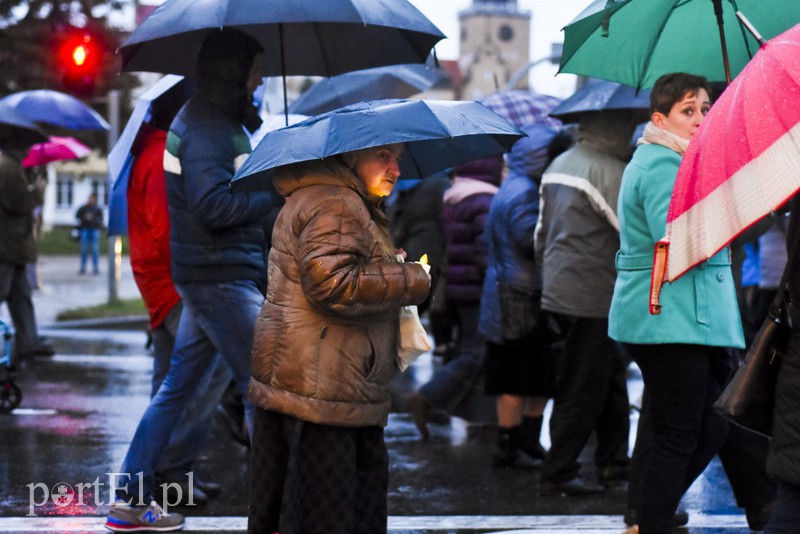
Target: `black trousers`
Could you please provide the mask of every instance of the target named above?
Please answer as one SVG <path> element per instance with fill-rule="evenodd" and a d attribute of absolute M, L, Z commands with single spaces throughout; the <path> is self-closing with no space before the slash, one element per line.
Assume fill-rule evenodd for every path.
<path fill-rule="evenodd" d="M 285 415 L 256 408 L 251 453 L 251 471 L 248 534 L 261 534 L 374 534 L 387 531 L 388 456 L 381 427 L 347 428 L 310 423 Z"/>
<path fill-rule="evenodd" d="M 672 518 L 684 493 L 705 468 L 727 439 L 728 423 L 714 412 L 712 406 L 721 391 L 721 385 L 728 370 L 727 364 L 728 356 L 724 348 L 685 344 L 639 345 L 625 343 L 625 348 L 641 369 L 646 393 L 649 397 L 649 405 L 652 446 L 645 463 L 643 475 L 640 480 L 639 534 L 668 534 L 671 529 Z"/>
<path fill-rule="evenodd" d="M 627 360 L 607 334 L 609 321 L 605 318 L 582 318 L 559 315 L 555 317 L 565 335 L 563 349 L 557 359 L 557 373 L 553 409 L 550 422 L 551 447 L 542 467 L 542 479 L 553 482 L 564 482 L 577 476 L 580 469 L 579 456 L 594 431 L 597 436 L 597 447 L 595 453 L 595 462 L 598 467 L 614 464 L 628 465 L 629 407 L 626 379 Z"/>

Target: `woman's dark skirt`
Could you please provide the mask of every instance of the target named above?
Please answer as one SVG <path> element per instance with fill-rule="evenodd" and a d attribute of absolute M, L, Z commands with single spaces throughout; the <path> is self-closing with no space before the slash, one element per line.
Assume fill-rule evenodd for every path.
<path fill-rule="evenodd" d="M 552 348 L 540 333 L 537 331 L 517 340 L 500 344 L 488 341 L 486 345 L 485 382 L 485 393 L 489 395 L 509 395 L 533 397 L 552 397 L 555 383 L 555 365 Z"/>
<path fill-rule="evenodd" d="M 296 534 L 335 533 L 372 534 L 387 531 L 388 457 L 381 427 L 350 428 L 315 424 L 274 412 L 256 409 L 251 454 L 250 502 L 248 524 L 248 534 Z"/>

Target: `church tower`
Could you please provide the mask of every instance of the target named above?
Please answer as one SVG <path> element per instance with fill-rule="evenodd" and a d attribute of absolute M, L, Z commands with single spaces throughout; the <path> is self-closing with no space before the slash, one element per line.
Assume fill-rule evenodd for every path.
<path fill-rule="evenodd" d="M 531 12 L 517 8 L 517 0 L 472 0 L 472 6 L 459 13 L 460 29 L 460 67 L 464 76 L 461 98 L 467 100 L 480 98 L 504 86 L 517 70 L 527 65 L 529 58 Z M 517 88 L 527 88 L 527 78 L 518 84 Z"/>

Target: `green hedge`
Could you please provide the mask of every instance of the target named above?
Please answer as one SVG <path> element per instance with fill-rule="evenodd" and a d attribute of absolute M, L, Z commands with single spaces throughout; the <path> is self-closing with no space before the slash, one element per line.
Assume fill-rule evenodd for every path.
<path fill-rule="evenodd" d="M 80 253 L 80 242 L 70 240 L 71 226 L 55 226 L 50 231 L 43 234 L 37 245 L 37 250 L 40 255 L 76 255 Z M 105 231 L 101 232 L 100 248 L 101 254 L 106 254 L 108 249 L 107 238 Z M 128 247 L 128 236 L 122 236 L 122 253 L 127 255 Z"/>

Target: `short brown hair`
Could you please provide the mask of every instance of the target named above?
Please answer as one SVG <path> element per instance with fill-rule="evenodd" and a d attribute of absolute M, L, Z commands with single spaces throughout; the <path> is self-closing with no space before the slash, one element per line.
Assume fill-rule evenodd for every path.
<path fill-rule="evenodd" d="M 695 96 L 701 88 L 711 95 L 710 87 L 706 78 L 681 72 L 677 72 L 664 75 L 658 78 L 651 91 L 650 98 L 650 103 L 651 113 L 658 112 L 668 115 L 673 105 L 681 101 L 688 94 Z"/>

